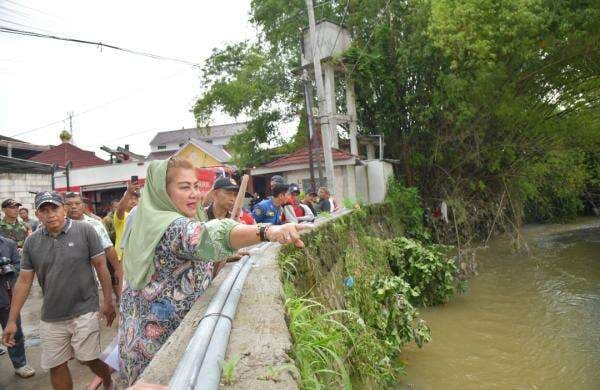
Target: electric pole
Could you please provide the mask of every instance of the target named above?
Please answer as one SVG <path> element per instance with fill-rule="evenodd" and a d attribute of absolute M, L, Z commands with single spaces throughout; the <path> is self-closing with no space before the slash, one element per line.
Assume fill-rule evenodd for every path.
<path fill-rule="evenodd" d="M 324 83 L 322 76 L 322 72 L 320 60 L 318 53 L 316 34 L 316 25 L 312 0 L 305 0 L 306 2 L 309 24 L 309 29 L 311 44 L 315 78 L 316 82 L 319 112 L 319 122 L 323 125 L 323 117 L 327 118 L 326 122 L 326 126 L 321 126 L 322 146 L 324 155 L 325 169 L 327 180 L 327 186 L 332 196 L 335 195 L 335 181 L 333 161 L 331 147 L 331 134 L 338 130 L 329 128 L 330 123 L 329 118 L 330 113 L 327 110 Z"/>
<path fill-rule="evenodd" d="M 73 143 L 74 145 L 73 128 L 72 119 L 74 114 L 73 111 L 67 113 L 69 120 L 69 126 L 71 137 L 71 143 Z"/>
<path fill-rule="evenodd" d="M 307 72 L 306 69 L 303 72 L 303 80 L 305 96 L 305 107 L 307 114 L 308 131 L 309 135 L 308 142 L 309 160 L 310 182 L 310 186 L 313 190 L 316 188 L 315 183 L 314 167 L 313 154 L 313 136 L 315 132 L 314 119 L 312 113 L 312 94 L 310 94 L 310 90 L 311 86 L 309 85 Z"/>

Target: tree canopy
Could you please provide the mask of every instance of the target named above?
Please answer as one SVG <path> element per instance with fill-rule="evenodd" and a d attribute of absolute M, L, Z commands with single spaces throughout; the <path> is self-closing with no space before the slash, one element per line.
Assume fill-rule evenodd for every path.
<path fill-rule="evenodd" d="M 490 220 L 497 209 L 503 209 L 507 218 L 519 221 L 524 215 L 537 220 L 565 219 L 573 216 L 583 208 L 582 199 L 600 200 L 599 170 L 600 152 L 600 2 L 589 0 L 460 0 L 333 0 L 315 4 L 317 19 L 325 18 L 344 25 L 352 34 L 353 44 L 337 61 L 355 83 L 360 134 L 385 134 L 387 157 L 399 159 L 405 184 L 419 187 L 428 202 L 447 200 L 458 214 L 480 221 Z M 279 124 L 302 114 L 302 84 L 293 71 L 299 64 L 300 29 L 307 25 L 304 0 L 252 0 L 250 17 L 260 33 L 256 42 L 242 42 L 216 49 L 203 70 L 204 93 L 195 105 L 194 113 L 199 122 L 206 122 L 216 109 L 234 116 L 243 114 L 251 118 L 249 131 L 234 138 L 230 146 L 241 165 L 252 165 L 268 159 L 265 144 L 282 144 L 277 131 Z M 297 139 L 289 148 L 302 146 L 304 129 L 300 129 Z M 503 201 L 508 194 L 511 202 Z"/>

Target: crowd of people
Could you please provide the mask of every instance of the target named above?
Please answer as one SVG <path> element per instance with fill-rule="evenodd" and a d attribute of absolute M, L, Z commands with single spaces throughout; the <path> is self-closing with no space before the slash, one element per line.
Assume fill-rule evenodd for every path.
<path fill-rule="evenodd" d="M 4 216 L 0 222 L 0 323 L 3 329 L 3 339 L 16 374 L 24 378 L 34 376 L 35 370 L 27 364 L 20 314 L 36 276 L 43 293 L 40 328 L 41 344 L 41 367 L 50 371 L 51 382 L 54 389 L 72 389 L 73 383 L 68 364 L 73 358 L 88 367 L 96 376 L 89 389 L 114 389 L 113 377 L 122 388 L 134 385 L 151 360 L 226 263 L 237 260 L 245 254 L 243 248 L 265 241 L 304 247 L 299 232 L 310 227 L 318 214 L 335 211 L 338 207 L 326 188 L 311 189 L 302 194 L 297 184 L 287 184 L 281 176 L 273 176 L 269 184 L 271 196 L 266 199 L 240 192 L 239 184 L 230 177 L 218 177 L 207 197 L 202 197 L 194 168 L 189 161 L 177 158 L 149 163 L 143 193 L 137 182 L 130 182 L 121 199 L 111 202 L 111 211 L 102 219 L 92 214 L 81 193 L 39 192 L 34 199 L 37 220 L 29 217 L 29 210 L 11 198 L 1 203 Z M 100 345 L 100 319 L 110 326 L 118 317 L 118 335 L 112 347 L 102 353 Z M 247 197 L 246 207 L 234 207 L 239 196 Z"/>

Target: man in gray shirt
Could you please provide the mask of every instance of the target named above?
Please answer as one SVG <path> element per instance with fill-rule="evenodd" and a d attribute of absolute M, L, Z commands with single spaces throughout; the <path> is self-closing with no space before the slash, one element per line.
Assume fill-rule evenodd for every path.
<path fill-rule="evenodd" d="M 50 370 L 52 386 L 56 389 L 72 389 L 73 384 L 68 365 L 68 361 L 75 358 L 88 367 L 103 380 L 104 389 L 113 388 L 108 366 L 100 360 L 99 313 L 99 298 L 92 267 L 96 270 L 102 286 L 104 301 L 100 311 L 110 327 L 115 316 L 115 310 L 112 298 L 110 277 L 106 265 L 106 260 L 100 240 L 93 227 L 85 222 L 73 221 L 67 218 L 62 196 L 54 192 L 44 192 L 36 194 L 35 205 L 44 227 L 39 229 L 25 241 L 20 274 L 16 283 L 8 322 L 3 335 L 3 341 L 8 346 L 15 344 L 16 321 L 29 293 L 35 274 L 43 291 L 43 301 L 40 328 L 42 343 L 41 367 Z"/>

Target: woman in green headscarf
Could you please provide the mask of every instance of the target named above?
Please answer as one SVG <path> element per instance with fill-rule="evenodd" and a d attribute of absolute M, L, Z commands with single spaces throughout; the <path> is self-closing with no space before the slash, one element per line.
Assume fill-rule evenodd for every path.
<path fill-rule="evenodd" d="M 302 227 L 291 224 L 265 227 L 239 224 L 230 219 L 201 222 L 196 218 L 199 202 L 198 180 L 192 165 L 186 160 L 174 158 L 164 161 L 154 161 L 149 164 L 144 189 L 124 251 L 124 276 L 125 280 L 120 309 L 121 315 L 119 334 L 120 375 L 125 385 L 133 384 L 163 344 L 177 327 L 195 302 L 202 294 L 212 280 L 216 261 L 226 258 L 238 249 L 264 241 L 275 241 L 303 246 L 297 231 Z"/>

